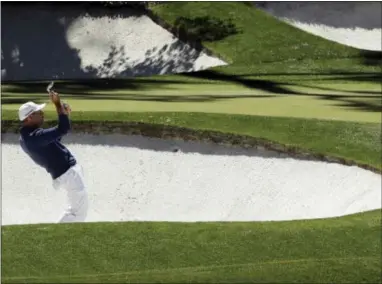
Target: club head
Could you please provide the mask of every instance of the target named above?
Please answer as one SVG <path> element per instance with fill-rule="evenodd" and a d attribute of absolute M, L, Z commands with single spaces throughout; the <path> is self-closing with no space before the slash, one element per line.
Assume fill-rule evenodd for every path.
<path fill-rule="evenodd" d="M 49 94 L 52 90 L 53 91 L 54 82 L 52 81 L 47 87 L 47 91 Z"/>

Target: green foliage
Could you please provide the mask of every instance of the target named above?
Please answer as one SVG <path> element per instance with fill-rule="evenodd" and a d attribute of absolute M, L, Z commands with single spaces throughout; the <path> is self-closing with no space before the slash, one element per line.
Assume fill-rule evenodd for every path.
<path fill-rule="evenodd" d="M 216 41 L 221 40 L 226 37 L 232 35 L 237 34 L 238 30 L 232 20 L 230 19 L 224 21 L 219 19 L 219 18 L 207 16 L 190 18 L 182 17 L 177 17 L 174 24 L 175 28 L 178 33 L 186 33 L 197 40 L 206 41 Z"/>

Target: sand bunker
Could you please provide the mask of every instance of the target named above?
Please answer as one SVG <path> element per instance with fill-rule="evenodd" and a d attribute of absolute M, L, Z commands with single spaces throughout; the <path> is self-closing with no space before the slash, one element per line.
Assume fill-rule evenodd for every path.
<path fill-rule="evenodd" d="M 37 3 L 9 4 L 4 3 L 2 7 L 2 80 L 58 79 L 112 78 L 197 71 L 220 65 L 227 65 L 224 61 L 195 50 L 155 23 L 147 15 L 127 8 L 107 10 L 79 3 L 73 5 L 68 3 L 62 4 Z"/>
<path fill-rule="evenodd" d="M 333 41 L 360 49 L 382 51 L 382 6 L 381 2 L 254 2 L 255 6 L 288 23 L 305 31 L 327 39 Z"/>
<path fill-rule="evenodd" d="M 64 139 L 85 170 L 90 200 L 90 209 L 87 222 L 104 221 L 243 221 L 284 220 L 322 218 L 356 213 L 381 208 L 381 176 L 359 168 L 314 161 L 304 161 L 285 157 L 273 152 L 229 148 L 193 142 L 169 141 L 134 136 L 112 135 L 105 136 L 77 135 L 73 134 Z M 18 136 L 13 134 L 3 135 L 2 154 L 2 224 L 48 223 L 56 222 L 65 207 L 65 192 L 53 190 L 50 178 L 45 171 L 35 165 L 26 157 L 17 144 Z M 179 152 L 172 152 L 176 147 Z"/>

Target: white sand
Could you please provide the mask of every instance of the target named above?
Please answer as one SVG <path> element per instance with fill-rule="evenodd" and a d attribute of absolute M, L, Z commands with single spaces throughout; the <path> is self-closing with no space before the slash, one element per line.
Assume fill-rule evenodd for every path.
<path fill-rule="evenodd" d="M 108 136 L 72 135 L 65 140 L 85 170 L 90 198 L 90 209 L 87 222 L 102 221 L 129 221 L 133 220 L 150 221 L 252 221 L 307 219 L 339 216 L 381 208 L 381 176 L 359 168 L 319 162 L 297 160 L 290 158 L 282 158 L 276 153 L 255 150 L 233 149 L 199 143 L 166 141 L 133 136 L 112 135 Z M 56 222 L 65 206 L 65 192 L 52 189 L 50 178 L 44 170 L 34 165 L 19 148 L 16 135 L 3 135 L 2 154 L 2 225 L 12 224 Z M 175 153 L 170 150 L 177 147 L 181 150 Z"/>
<path fill-rule="evenodd" d="M 209 56 L 202 52 L 198 52 L 187 44 L 182 42 L 169 32 L 155 23 L 147 16 L 136 16 L 112 18 L 106 16 L 100 17 L 83 16 L 74 20 L 67 29 L 66 35 L 69 46 L 74 49 L 78 50 L 78 54 L 81 59 L 81 67 L 83 71 L 89 68 L 95 69 L 97 73 L 97 77 L 119 77 L 127 75 L 144 75 L 174 73 L 197 71 L 220 65 L 226 65 L 226 63 L 218 58 Z"/>
<path fill-rule="evenodd" d="M 298 28 L 315 35 L 341 44 L 361 49 L 378 51 L 382 50 L 382 29 L 376 29 L 368 30 L 360 28 L 348 29 L 350 28 L 334 28 L 324 25 L 312 24 L 308 24 L 296 21 L 290 19 L 284 18 L 285 21 Z"/>
<path fill-rule="evenodd" d="M 253 3 L 277 18 L 305 31 L 332 41 L 360 49 L 382 51 L 382 2 L 302 2 L 281 2 Z"/>
<path fill-rule="evenodd" d="M 52 4 L 43 2 L 33 5 L 29 4 L 21 5 L 4 4 L 2 8 L 2 22 L 6 23 L 2 28 L 2 56 L 1 71 L 3 80 L 77 79 L 90 78 L 122 78 L 132 76 L 143 76 L 196 71 L 227 64 L 218 58 L 196 50 L 154 22 L 147 16 L 130 9 L 115 9 L 107 10 L 97 7 L 90 7 L 80 3 L 73 6 Z"/>

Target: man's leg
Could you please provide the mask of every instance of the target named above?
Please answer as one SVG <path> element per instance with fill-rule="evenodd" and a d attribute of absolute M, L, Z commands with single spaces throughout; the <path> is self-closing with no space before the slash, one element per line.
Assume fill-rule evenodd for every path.
<path fill-rule="evenodd" d="M 67 192 L 68 207 L 65 211 L 62 217 L 60 218 L 59 223 L 79 222 L 83 222 L 86 218 L 88 209 L 88 195 L 86 191 L 82 170 L 78 164 L 70 169 L 68 171 L 63 177 L 63 187 Z"/>

